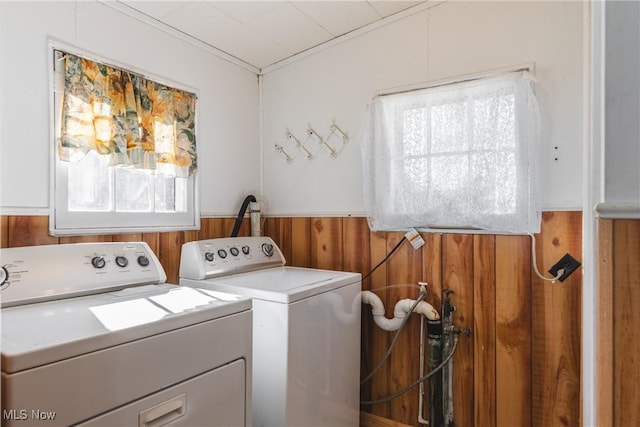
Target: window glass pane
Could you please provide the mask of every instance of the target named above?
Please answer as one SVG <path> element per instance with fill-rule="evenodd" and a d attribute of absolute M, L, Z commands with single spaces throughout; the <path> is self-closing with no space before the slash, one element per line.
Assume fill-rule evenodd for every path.
<path fill-rule="evenodd" d="M 96 152 L 90 152 L 81 160 L 68 163 L 68 207 L 69 211 L 82 211 L 105 212 L 113 210 L 112 201 L 113 189 L 111 185 L 112 177 L 112 171 L 107 164 L 107 157 L 98 155 Z"/>
<path fill-rule="evenodd" d="M 175 178 L 175 212 L 188 212 L 188 192 L 189 178 Z"/>
<path fill-rule="evenodd" d="M 175 212 L 175 178 L 167 175 L 160 174 L 155 176 L 154 175 L 155 191 L 155 210 L 158 212 Z"/>
<path fill-rule="evenodd" d="M 494 149 L 515 148 L 515 104 L 514 94 L 480 98 L 475 100 L 473 106 L 474 128 L 474 149 Z"/>
<path fill-rule="evenodd" d="M 433 153 L 452 152 L 460 152 L 468 149 L 469 125 L 468 102 L 460 102 L 458 103 L 450 103 L 439 105 L 434 105 L 431 109 L 431 148 Z"/>
<path fill-rule="evenodd" d="M 412 108 L 403 111 L 403 126 L 402 130 L 403 134 L 403 142 L 405 154 L 409 156 L 426 154 L 428 149 L 426 142 L 426 108 Z"/>
<path fill-rule="evenodd" d="M 137 170 L 122 168 L 115 168 L 116 174 L 115 186 L 116 190 L 116 210 L 120 212 L 152 212 L 153 208 L 150 194 L 150 175 L 144 172 Z"/>

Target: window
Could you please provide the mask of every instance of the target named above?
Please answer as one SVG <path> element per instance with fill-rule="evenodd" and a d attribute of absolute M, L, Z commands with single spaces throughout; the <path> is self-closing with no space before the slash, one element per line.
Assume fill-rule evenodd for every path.
<path fill-rule="evenodd" d="M 199 226 L 196 191 L 197 161 L 195 118 L 196 106 L 196 94 L 166 85 L 130 71 L 53 48 L 53 131 L 54 137 L 52 211 L 49 230 L 55 235 L 161 231 L 195 229 Z"/>
<path fill-rule="evenodd" d="M 411 227 L 465 229 L 471 228 L 502 232 L 526 233 L 539 231 L 540 218 L 535 181 L 535 165 L 538 131 L 538 114 L 531 78 L 526 71 L 375 97 L 369 109 L 362 142 L 365 203 L 371 228 L 375 230 L 403 229 Z"/>

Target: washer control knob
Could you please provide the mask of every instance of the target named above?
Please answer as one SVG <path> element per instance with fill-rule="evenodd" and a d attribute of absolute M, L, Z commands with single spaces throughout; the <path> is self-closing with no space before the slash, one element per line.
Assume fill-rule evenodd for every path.
<path fill-rule="evenodd" d="M 226 250 L 222 249 L 219 249 L 218 252 L 219 257 L 223 259 L 227 257 L 227 253 Z"/>
<path fill-rule="evenodd" d="M 137 261 L 140 266 L 144 267 L 148 266 L 150 261 L 149 261 L 148 257 L 144 255 L 141 255 L 137 257 Z"/>
<path fill-rule="evenodd" d="M 9 275 L 7 269 L 3 266 L 4 267 L 0 267 L 0 286 L 2 286 L 7 282 Z"/>
<path fill-rule="evenodd" d="M 127 266 L 128 264 L 128 260 L 126 257 L 122 256 L 116 256 L 115 261 L 118 266 L 123 268 Z"/>
<path fill-rule="evenodd" d="M 101 269 L 105 267 L 106 263 L 105 259 L 101 256 L 96 256 L 92 258 L 91 262 L 94 268 L 99 269 Z"/>
<path fill-rule="evenodd" d="M 268 257 L 269 257 L 273 256 L 273 249 L 274 251 L 273 245 L 268 243 L 264 243 L 263 245 L 262 243 L 262 250 L 264 254 Z"/>
<path fill-rule="evenodd" d="M 230 249 L 230 253 L 234 256 L 238 256 L 239 255 L 239 251 L 237 247 L 231 247 Z"/>
<path fill-rule="evenodd" d="M 243 254 L 248 255 L 250 252 L 250 247 L 246 245 L 242 247 L 242 250 Z"/>
<path fill-rule="evenodd" d="M 205 260 L 210 262 L 214 260 L 214 254 L 211 252 L 206 252 L 204 255 Z"/>

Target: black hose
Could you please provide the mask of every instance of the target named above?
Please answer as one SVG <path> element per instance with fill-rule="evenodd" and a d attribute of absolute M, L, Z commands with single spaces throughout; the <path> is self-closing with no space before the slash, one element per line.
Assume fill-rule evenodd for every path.
<path fill-rule="evenodd" d="M 238 213 L 231 236 L 232 237 L 237 237 L 238 234 L 249 203 L 254 202 L 258 202 L 254 195 L 246 196 Z"/>
<path fill-rule="evenodd" d="M 381 261 L 372 269 L 362 277 L 362 280 L 364 280 L 369 276 L 390 258 L 393 254 L 401 245 L 406 239 L 406 236 L 403 236 L 402 238 L 390 252 L 385 257 L 382 261 Z"/>

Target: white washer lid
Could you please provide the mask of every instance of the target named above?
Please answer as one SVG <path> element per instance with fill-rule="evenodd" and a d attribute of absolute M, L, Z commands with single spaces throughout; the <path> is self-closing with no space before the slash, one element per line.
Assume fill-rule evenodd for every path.
<path fill-rule="evenodd" d="M 361 281 L 361 275 L 357 273 L 294 267 L 276 267 L 256 271 L 202 280 L 180 279 L 181 284 L 247 296 L 256 299 L 284 303 L 289 303 Z"/>
<path fill-rule="evenodd" d="M 197 289 L 164 284 L 128 288 L 120 291 L 6 308 L 1 309 L 2 320 L 1 327 L 2 372 L 10 373 L 39 366 L 173 330 L 251 309 L 251 300 L 246 297 L 213 292 L 206 289 Z"/>

